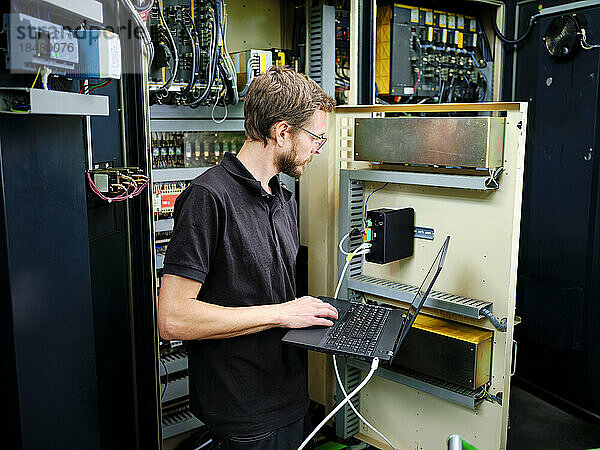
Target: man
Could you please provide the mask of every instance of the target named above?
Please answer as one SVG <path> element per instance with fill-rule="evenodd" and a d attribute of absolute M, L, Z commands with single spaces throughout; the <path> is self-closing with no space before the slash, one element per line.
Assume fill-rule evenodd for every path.
<path fill-rule="evenodd" d="M 227 152 L 220 165 L 208 170 L 194 181 L 178 198 L 175 205 L 175 226 L 165 259 L 158 309 L 158 326 L 162 338 L 188 340 L 190 400 L 191 409 L 222 441 L 226 449 L 263 449 L 284 450 L 297 448 L 311 431 L 306 416 L 309 403 L 307 384 L 307 352 L 280 342 L 287 328 L 301 328 L 316 325 L 331 326 L 338 313 L 332 306 L 312 297 L 295 298 L 295 263 L 299 245 L 296 203 L 290 192 L 279 184 L 276 175 L 281 172 L 298 178 L 325 141 L 326 115 L 335 104 L 314 81 L 288 68 L 273 67 L 250 84 L 244 103 L 246 139 L 237 156 Z"/>

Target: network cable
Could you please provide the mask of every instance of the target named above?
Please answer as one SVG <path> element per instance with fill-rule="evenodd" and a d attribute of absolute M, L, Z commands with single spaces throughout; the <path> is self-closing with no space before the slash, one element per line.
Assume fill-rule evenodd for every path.
<path fill-rule="evenodd" d="M 345 273 L 350 263 L 354 256 L 363 255 L 368 253 L 371 246 L 371 243 L 362 243 L 356 250 L 346 255 L 346 263 L 342 271 L 333 297 L 337 299 Z"/>
<path fill-rule="evenodd" d="M 388 439 L 380 432 L 373 426 L 359 413 L 356 408 L 350 400 L 349 405 L 352 410 L 357 416 L 365 425 L 371 429 L 378 435 L 394 450 L 397 450 Z M 339 372 L 336 357 L 337 356 L 333 355 L 333 363 L 337 381 L 341 391 L 345 398 L 347 394 L 342 382 Z"/>
<path fill-rule="evenodd" d="M 359 393 L 360 391 L 370 380 L 379 366 L 379 358 L 375 357 L 371 364 L 371 368 L 369 372 L 363 381 L 332 410 L 319 424 L 303 442 L 298 448 L 297 450 L 302 450 L 313 438 L 320 429 L 353 397 Z"/>
<path fill-rule="evenodd" d="M 375 358 L 371 365 L 371 370 L 363 382 L 353 391 L 348 395 L 342 383 L 337 365 L 337 360 L 333 354 L 333 364 L 337 381 L 344 396 L 344 400 L 328 415 L 302 444 L 298 450 L 302 449 L 314 436 L 317 432 L 344 404 L 348 403 L 356 415 L 363 423 L 377 434 L 394 450 L 397 450 L 388 439 L 358 412 L 350 400 L 366 385 L 379 365 L 379 358 Z M 333 298 L 337 298 L 345 274 L 349 264 L 353 257 L 359 255 L 363 255 L 369 252 L 371 244 L 365 242 L 359 245 L 353 252 L 347 253 L 342 249 L 342 243 L 351 235 L 348 232 L 340 241 L 339 245 L 340 251 L 346 255 L 346 264 L 343 269 Z"/>

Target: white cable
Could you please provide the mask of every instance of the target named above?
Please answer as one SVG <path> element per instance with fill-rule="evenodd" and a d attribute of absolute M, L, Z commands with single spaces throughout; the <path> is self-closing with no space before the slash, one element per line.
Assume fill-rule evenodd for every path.
<path fill-rule="evenodd" d="M 344 267 L 340 276 L 334 295 L 334 298 L 337 298 L 342 282 L 342 281 L 344 278 L 345 273 L 350 262 L 351 261 L 347 259 Z"/>
<path fill-rule="evenodd" d="M 41 80 L 42 86 L 44 90 L 49 90 L 48 81 L 49 77 L 52 72 L 52 70 L 45 66 L 42 70 L 42 76 Z"/>
<path fill-rule="evenodd" d="M 212 108 L 211 117 L 213 121 L 217 124 L 223 123 L 226 119 L 228 114 L 228 109 L 227 104 L 226 102 L 224 106 L 225 110 L 223 118 L 219 120 L 216 119 L 214 115 L 216 106 L 217 106 L 219 99 L 220 96 L 217 96 L 215 103 Z"/>
<path fill-rule="evenodd" d="M 334 294 L 334 298 L 337 298 L 345 273 L 348 267 L 350 262 L 354 256 L 363 255 L 368 253 L 371 245 L 370 243 L 363 243 L 353 252 L 349 253 L 346 257 L 346 263 L 343 269 L 341 274 Z"/>
<path fill-rule="evenodd" d="M 371 243 L 362 243 L 354 252 L 348 253 L 345 252 L 342 247 L 343 242 L 349 237 L 349 232 L 340 240 L 339 249 L 343 254 L 347 255 L 346 262 L 339 279 L 337 287 L 333 298 L 337 298 L 342 281 L 350 262 L 355 255 L 368 253 L 371 246 Z M 377 434 L 394 450 L 396 450 L 395 448 L 387 438 L 375 428 L 359 413 L 350 401 L 349 405 L 358 418 L 362 421 Z M 346 392 L 342 384 L 337 365 L 335 355 L 333 355 L 333 360 L 337 381 L 344 396 L 348 397 Z"/>
<path fill-rule="evenodd" d="M 154 49 L 151 37 L 149 31 L 146 26 L 139 14 L 130 0 L 120 0 L 123 4 L 130 13 L 135 21 L 142 31 L 142 35 L 145 41 L 146 46 L 148 53 L 148 67 L 151 64 L 154 57 Z M 160 4 L 158 7 L 160 8 Z"/>
<path fill-rule="evenodd" d="M 227 36 L 227 23 L 228 21 L 227 6 L 225 2 L 223 2 L 223 29 L 222 42 L 224 53 L 224 59 L 229 71 L 232 76 L 232 85 L 234 92 L 234 97 L 239 99 L 239 95 L 237 87 L 237 76 L 234 65 L 228 50 L 226 42 Z"/>
<path fill-rule="evenodd" d="M 247 81 L 245 86 L 241 93 L 239 95 L 240 97 L 245 96 L 249 86 L 252 81 L 254 77 L 254 69 L 251 67 L 254 56 L 253 56 L 248 59 L 248 60 L 246 64 L 246 69 Z"/>
<path fill-rule="evenodd" d="M 600 47 L 600 45 L 596 44 L 589 44 L 587 41 L 587 34 L 585 28 L 582 28 L 581 31 L 582 36 L 581 39 L 581 44 L 583 49 L 589 50 Z"/>
<path fill-rule="evenodd" d="M 349 252 L 344 251 L 342 247 L 344 241 L 348 238 L 350 233 L 348 233 L 340 240 L 339 245 L 339 249 L 341 253 L 347 256 L 348 254 L 349 256 Z"/>
<path fill-rule="evenodd" d="M 397 450 L 388 439 L 380 432 L 367 421 L 356 409 L 352 402 L 350 400 L 349 405 L 352 410 L 362 422 L 370 428 L 377 434 L 394 450 Z M 336 377 L 340 389 L 345 397 L 347 397 L 347 394 L 343 386 L 337 365 L 336 357 L 337 356 L 333 355 L 333 360 Z"/>
<path fill-rule="evenodd" d="M 330 412 L 302 443 L 297 450 L 302 450 L 313 438 L 316 434 L 338 411 L 368 383 L 374 374 L 378 367 L 379 363 L 379 358 L 375 357 L 372 362 L 370 371 L 363 381 L 342 401 Z"/>

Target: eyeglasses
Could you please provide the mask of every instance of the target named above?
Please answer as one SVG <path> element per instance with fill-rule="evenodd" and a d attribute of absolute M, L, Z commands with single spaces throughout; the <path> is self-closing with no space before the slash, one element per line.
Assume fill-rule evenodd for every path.
<path fill-rule="evenodd" d="M 297 127 L 306 132 L 314 138 L 314 141 L 317 146 L 315 152 L 319 152 L 319 151 L 324 145 L 327 141 L 327 138 L 324 136 L 319 136 L 307 130 L 302 127 Z"/>

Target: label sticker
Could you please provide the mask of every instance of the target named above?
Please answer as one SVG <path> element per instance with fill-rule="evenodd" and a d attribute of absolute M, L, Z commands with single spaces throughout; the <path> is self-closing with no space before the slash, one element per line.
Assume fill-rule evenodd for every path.
<path fill-rule="evenodd" d="M 477 23 L 476 19 L 472 18 L 470 19 L 469 20 L 469 28 L 471 32 L 476 32 L 477 30 Z"/>
<path fill-rule="evenodd" d="M 410 17 L 411 22 L 418 23 L 419 21 L 419 11 L 417 8 L 413 8 L 412 10 L 411 8 L 411 19 Z"/>
<path fill-rule="evenodd" d="M 439 17 L 439 26 L 445 28 L 447 25 L 447 18 L 446 14 L 440 14 Z"/>
<path fill-rule="evenodd" d="M 449 14 L 447 20 L 448 18 L 447 24 L 448 22 L 448 28 L 452 29 L 456 28 L 456 16 L 454 15 Z"/>
<path fill-rule="evenodd" d="M 426 11 L 425 18 L 425 24 L 428 25 L 433 25 L 433 11 L 429 10 L 431 11 Z"/>

